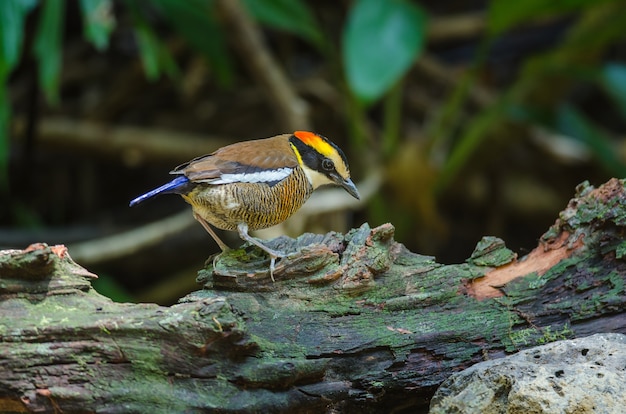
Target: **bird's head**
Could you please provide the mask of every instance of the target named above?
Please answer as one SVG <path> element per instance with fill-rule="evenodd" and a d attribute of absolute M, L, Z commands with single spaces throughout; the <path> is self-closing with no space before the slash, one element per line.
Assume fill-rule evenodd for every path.
<path fill-rule="evenodd" d="M 323 185 L 332 184 L 341 186 L 351 195 L 360 200 L 360 196 L 356 187 L 350 178 L 350 172 L 346 157 L 342 150 L 328 139 L 318 134 L 305 131 L 295 131 L 290 139 L 290 144 L 296 155 L 300 164 L 313 188 L 315 189 Z"/>

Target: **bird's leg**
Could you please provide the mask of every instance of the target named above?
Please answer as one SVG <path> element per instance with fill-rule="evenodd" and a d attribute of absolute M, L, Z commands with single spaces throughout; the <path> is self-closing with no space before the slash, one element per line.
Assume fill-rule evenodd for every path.
<path fill-rule="evenodd" d="M 204 228 L 212 237 L 218 245 L 222 251 L 223 252 L 230 250 L 230 249 L 217 235 L 211 227 L 208 222 L 194 212 L 193 213 L 194 218 L 204 227 Z"/>
<path fill-rule="evenodd" d="M 248 225 L 244 223 L 240 223 L 238 226 L 238 232 L 241 239 L 255 245 L 267 253 L 270 257 L 270 275 L 273 282 L 275 282 L 273 274 L 275 269 L 275 262 L 277 258 L 282 258 L 286 256 L 286 254 L 272 249 L 266 246 L 259 241 L 252 237 L 248 233 Z"/>
<path fill-rule="evenodd" d="M 195 212 L 193 212 L 193 216 L 204 228 L 212 237 L 218 245 L 222 251 L 223 252 L 230 250 L 230 249 L 217 235 L 211 227 L 208 222 L 201 217 Z"/>

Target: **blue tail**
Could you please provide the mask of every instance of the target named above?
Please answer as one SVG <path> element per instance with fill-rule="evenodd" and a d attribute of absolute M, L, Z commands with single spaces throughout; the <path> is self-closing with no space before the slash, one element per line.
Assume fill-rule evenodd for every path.
<path fill-rule="evenodd" d="M 160 194 L 173 193 L 179 192 L 175 190 L 177 190 L 189 183 L 189 179 L 184 176 L 179 176 L 173 180 L 159 187 L 144 194 L 139 196 L 131 201 L 129 205 L 132 207 L 148 199 Z"/>

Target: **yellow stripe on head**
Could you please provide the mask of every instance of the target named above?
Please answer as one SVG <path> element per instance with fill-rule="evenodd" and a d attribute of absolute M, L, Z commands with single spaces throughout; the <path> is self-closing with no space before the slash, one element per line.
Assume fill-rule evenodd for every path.
<path fill-rule="evenodd" d="M 302 157 L 296 146 L 292 143 L 290 143 L 290 145 L 295 154 L 299 165 L 302 165 L 303 163 Z"/>
<path fill-rule="evenodd" d="M 306 131 L 294 131 L 293 136 L 298 142 L 291 143 L 292 145 L 302 143 L 303 145 L 312 149 L 323 157 L 325 157 L 333 161 L 337 171 L 343 178 L 349 178 L 350 174 L 346 157 L 342 150 L 336 145 L 326 138 L 320 135 Z M 296 149 L 296 151 L 299 163 L 302 165 L 302 154 L 298 154 Z M 300 147 L 300 151 L 302 151 L 301 146 L 295 145 L 296 147 Z"/>
<path fill-rule="evenodd" d="M 312 147 L 317 151 L 323 155 L 329 157 L 336 152 L 332 145 L 328 143 L 328 141 L 322 137 L 314 133 L 306 131 L 295 131 L 293 135 L 306 144 Z"/>

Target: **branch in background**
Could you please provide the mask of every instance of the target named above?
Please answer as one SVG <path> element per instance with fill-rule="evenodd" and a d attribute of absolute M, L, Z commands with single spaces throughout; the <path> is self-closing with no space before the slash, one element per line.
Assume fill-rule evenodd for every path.
<path fill-rule="evenodd" d="M 96 264 L 131 255 L 147 247 L 155 245 L 170 237 L 175 234 L 185 231 L 194 225 L 195 221 L 190 211 L 186 210 L 150 224 L 128 231 L 114 235 L 90 241 L 83 242 L 70 245 L 68 248 L 73 258 L 82 263 L 90 265 Z"/>
<path fill-rule="evenodd" d="M 266 91 L 273 104 L 279 122 L 289 131 L 311 128 L 308 112 L 308 106 L 297 94 L 281 67 L 274 58 L 263 41 L 263 33 L 251 18 L 239 0 L 221 0 L 217 3 L 230 26 L 236 41 L 235 45 L 247 67 L 249 67 L 252 75 Z"/>
<path fill-rule="evenodd" d="M 210 153 L 221 147 L 234 142 L 221 137 L 168 131 L 158 128 L 153 129 L 147 128 L 124 126 L 117 126 L 113 127 L 94 122 L 76 120 L 65 118 L 45 118 L 40 121 L 38 137 L 40 144 L 56 148 L 69 148 L 123 159 L 126 164 L 133 166 L 148 161 L 166 161 L 172 163 L 179 162 L 194 158 L 200 155 Z M 17 120 L 15 124 L 17 135 L 22 137 L 22 131 L 25 126 L 24 120 Z"/>
<path fill-rule="evenodd" d="M 470 13 L 461 15 L 435 18 L 430 21 L 428 25 L 426 37 L 430 43 L 448 41 L 460 39 L 465 39 L 480 36 L 484 34 L 486 25 L 486 18 L 484 13 Z"/>

